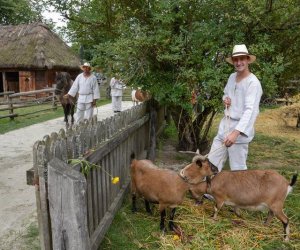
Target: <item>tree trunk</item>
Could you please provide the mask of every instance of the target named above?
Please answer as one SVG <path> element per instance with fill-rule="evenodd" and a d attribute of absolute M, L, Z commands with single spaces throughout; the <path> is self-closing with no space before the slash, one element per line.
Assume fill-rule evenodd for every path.
<path fill-rule="evenodd" d="M 202 113 L 198 113 L 194 111 L 191 114 L 182 108 L 177 106 L 177 107 L 170 107 L 172 117 L 176 126 L 178 134 L 178 150 L 187 151 L 195 151 L 198 149 L 202 152 L 206 152 L 208 149 L 208 145 L 209 143 L 207 137 L 209 131 L 213 120 L 213 118 L 216 112 L 210 109 L 205 109 Z"/>

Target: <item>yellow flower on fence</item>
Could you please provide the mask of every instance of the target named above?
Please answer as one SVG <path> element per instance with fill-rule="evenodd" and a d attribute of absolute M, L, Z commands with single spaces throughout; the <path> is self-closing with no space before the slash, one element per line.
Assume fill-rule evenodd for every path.
<path fill-rule="evenodd" d="M 115 177 L 111 179 L 113 184 L 115 184 L 119 183 L 120 178 L 119 177 Z"/>

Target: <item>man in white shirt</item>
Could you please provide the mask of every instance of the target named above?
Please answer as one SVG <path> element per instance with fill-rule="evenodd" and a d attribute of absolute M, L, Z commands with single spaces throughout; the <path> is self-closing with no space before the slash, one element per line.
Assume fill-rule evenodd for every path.
<path fill-rule="evenodd" d="M 118 75 L 117 75 L 111 79 L 110 84 L 111 90 L 112 104 L 112 108 L 114 112 L 114 113 L 121 112 L 122 108 L 122 100 L 123 90 L 125 87 L 125 86 L 121 80 L 120 80 Z"/>
<path fill-rule="evenodd" d="M 256 60 L 256 56 L 249 54 L 246 46 L 243 44 L 234 46 L 232 55 L 225 60 L 234 66 L 236 72 L 231 74 L 224 90 L 223 102 L 225 106 L 224 116 L 220 123 L 217 135 L 214 139 L 208 157 L 211 163 L 218 167 L 219 171 L 221 171 L 228 157 L 231 170 L 243 170 L 247 169 L 246 161 L 247 159 L 249 142 L 251 142 L 254 136 L 254 126 L 256 118 L 259 113 L 259 105 L 262 94 L 262 88 L 260 82 L 255 75 L 251 73 L 248 66 Z"/>
<path fill-rule="evenodd" d="M 96 100 L 100 98 L 99 88 L 97 83 L 97 79 L 91 72 L 91 67 L 89 63 L 84 63 L 81 67 L 84 73 L 79 74 L 76 78 L 70 90 L 65 96 L 66 97 L 70 96 L 75 97 L 78 92 L 77 108 L 76 115 L 76 123 L 78 123 L 85 118 L 86 119 L 90 119 L 93 114 L 93 109 L 96 105 Z"/>

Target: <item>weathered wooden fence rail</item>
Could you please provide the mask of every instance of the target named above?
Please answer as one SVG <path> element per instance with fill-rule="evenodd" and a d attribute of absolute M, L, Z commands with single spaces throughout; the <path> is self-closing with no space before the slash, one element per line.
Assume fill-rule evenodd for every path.
<path fill-rule="evenodd" d="M 5 92 L 0 92 L 0 97 L 2 97 L 7 100 L 8 99 L 8 95 L 16 93 L 13 91 L 7 91 Z"/>
<path fill-rule="evenodd" d="M 164 108 L 148 111 L 146 102 L 102 121 L 95 121 L 96 117 L 88 122 L 82 123 L 70 130 L 60 130 L 58 134 L 54 133 L 35 143 L 33 150 L 34 164 L 34 181 L 36 188 L 36 194 L 41 247 L 45 249 L 98 249 L 103 238 L 113 219 L 115 213 L 121 205 L 124 195 L 128 188 L 130 180 L 129 175 L 130 157 L 131 151 L 141 158 L 150 147 L 155 147 L 155 139 L 156 133 L 164 124 Z M 73 166 L 67 164 L 68 159 L 80 159 L 99 166 L 94 168 L 86 176 L 80 172 L 80 164 Z M 111 178 L 117 176 L 121 179 L 118 184 L 113 184 Z"/>
<path fill-rule="evenodd" d="M 27 115 L 33 114 L 39 112 L 56 109 L 57 105 L 56 97 L 54 92 L 55 88 L 47 88 L 49 89 L 44 89 L 40 90 L 25 92 L 16 93 L 12 93 L 8 94 L 10 92 L 6 92 L 7 101 L 1 103 L 0 111 L 8 111 L 8 114 L 0 115 L 0 119 L 3 118 L 8 118 L 8 117 L 12 120 L 16 117 L 21 115 L 14 113 L 15 108 L 16 109 L 34 106 L 51 103 L 52 107 L 50 108 L 38 110 L 33 112 L 29 112 L 25 114 L 22 114 L 22 116 Z M 20 97 L 34 97 L 34 99 L 31 98 L 26 100 L 20 100 Z M 38 95 L 43 95 L 42 97 L 38 97 Z M 18 101 L 14 101 L 17 97 Z"/>

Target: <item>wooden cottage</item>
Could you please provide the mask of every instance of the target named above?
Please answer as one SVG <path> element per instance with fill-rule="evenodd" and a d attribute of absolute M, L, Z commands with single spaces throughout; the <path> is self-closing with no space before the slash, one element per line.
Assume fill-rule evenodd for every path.
<path fill-rule="evenodd" d="M 14 91 L 15 92 L 24 92 L 52 87 L 54 83 L 55 75 L 56 71 L 68 71 L 74 79 L 80 71 L 80 59 L 74 53 L 69 46 L 67 46 L 61 38 L 50 30 L 45 24 L 39 23 L 32 24 L 28 24 L 13 26 L 0 26 L 0 92 Z"/>

